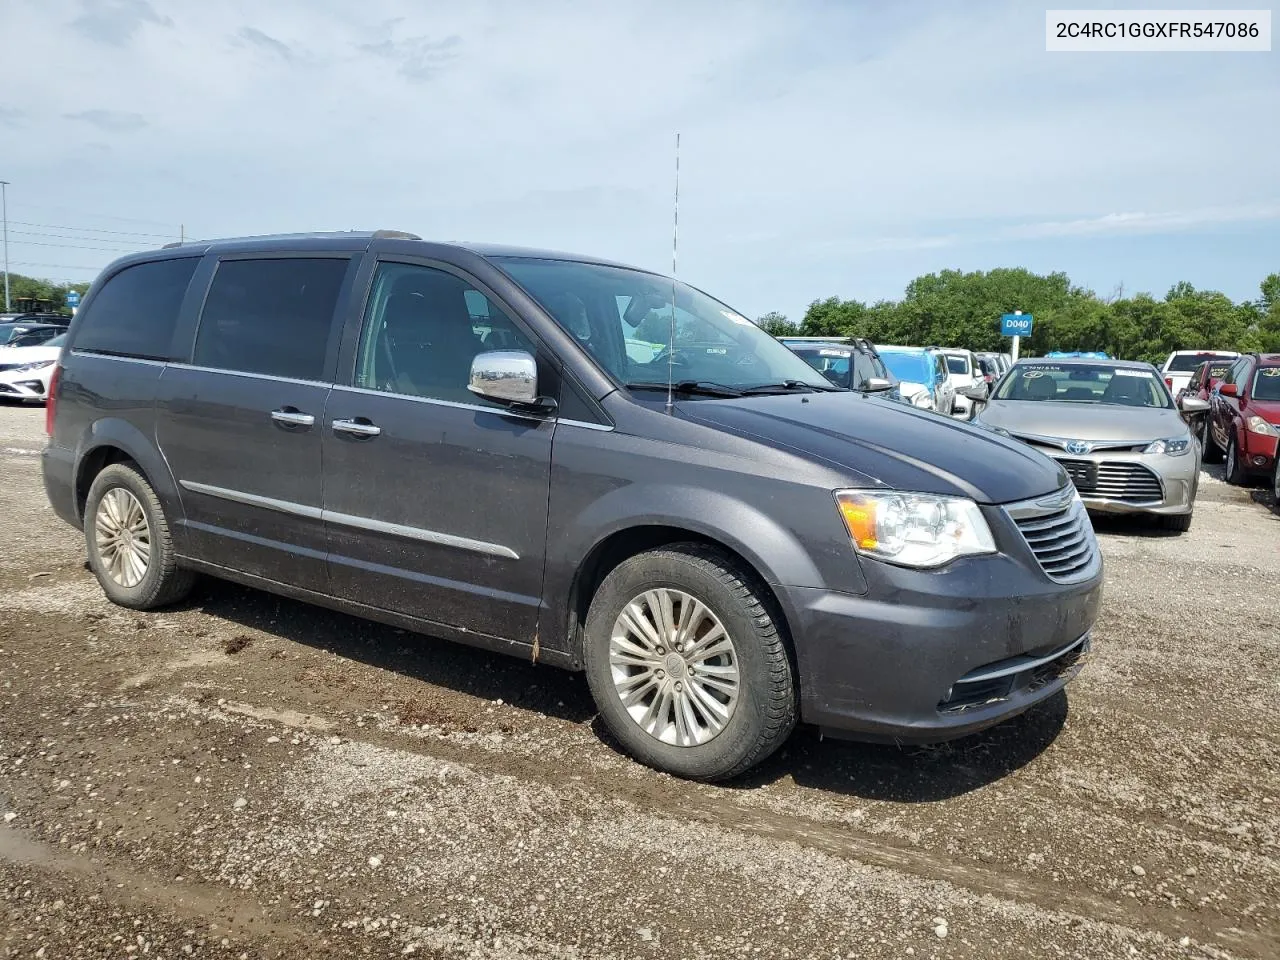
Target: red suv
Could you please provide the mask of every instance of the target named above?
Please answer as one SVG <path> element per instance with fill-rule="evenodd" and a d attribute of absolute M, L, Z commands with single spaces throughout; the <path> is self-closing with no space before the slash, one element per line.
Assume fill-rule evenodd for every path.
<path fill-rule="evenodd" d="M 1272 475 L 1276 468 L 1277 442 L 1280 437 L 1280 354 L 1253 354 L 1239 357 L 1211 394 L 1205 450 L 1206 458 L 1225 451 L 1227 482 L 1244 485 L 1255 474 Z"/>
<path fill-rule="evenodd" d="M 1222 358 L 1218 359 L 1202 361 L 1195 369 L 1186 387 L 1178 391 L 1175 397 L 1175 405 L 1183 412 L 1183 398 L 1194 398 L 1208 403 L 1211 395 L 1217 385 L 1231 368 L 1234 362 L 1234 358 Z M 1203 413 L 1183 413 L 1184 418 L 1200 441 L 1203 450 L 1209 450 L 1208 409 Z"/>

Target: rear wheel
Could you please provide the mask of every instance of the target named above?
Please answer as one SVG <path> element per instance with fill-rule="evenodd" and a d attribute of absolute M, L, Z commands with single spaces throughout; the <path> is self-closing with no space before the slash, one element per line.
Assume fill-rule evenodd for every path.
<path fill-rule="evenodd" d="M 188 594 L 196 578 L 192 572 L 178 568 L 171 536 L 159 499 L 145 478 L 132 464 L 116 463 L 104 468 L 93 481 L 86 502 L 84 518 L 84 530 L 89 563 L 107 597 L 113 602 L 133 609 L 146 610 L 174 603 Z"/>
<path fill-rule="evenodd" d="M 1200 431 L 1203 461 L 1209 463 L 1217 463 L 1222 461 L 1222 452 L 1214 440 L 1209 417 L 1202 418 Z"/>
<path fill-rule="evenodd" d="M 1247 475 L 1240 460 L 1236 438 L 1232 434 L 1229 438 L 1226 454 L 1225 469 L 1225 478 L 1227 482 L 1236 485 L 1242 485 L 1246 483 Z"/>
<path fill-rule="evenodd" d="M 790 657 L 773 615 L 771 599 L 748 572 L 722 552 L 697 544 L 680 544 L 636 555 L 614 569 L 596 591 L 585 624 L 585 657 L 588 682 L 602 718 L 627 752 L 644 764 L 687 778 L 711 781 L 730 778 L 761 762 L 783 743 L 795 725 L 797 714 L 795 684 Z"/>

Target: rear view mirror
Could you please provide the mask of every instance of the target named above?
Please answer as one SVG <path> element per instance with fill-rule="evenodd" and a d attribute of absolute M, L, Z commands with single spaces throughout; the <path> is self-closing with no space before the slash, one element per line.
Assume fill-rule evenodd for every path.
<path fill-rule="evenodd" d="M 533 404 L 537 402 L 537 371 L 535 358 L 526 351 L 489 351 L 478 354 L 472 361 L 468 390 L 477 395 L 506 404 Z"/>

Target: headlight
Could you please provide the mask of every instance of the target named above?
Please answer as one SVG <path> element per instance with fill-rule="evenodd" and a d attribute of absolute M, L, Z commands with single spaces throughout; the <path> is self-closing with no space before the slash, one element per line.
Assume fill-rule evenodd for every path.
<path fill-rule="evenodd" d="M 1248 418 L 1247 423 L 1247 427 L 1249 431 L 1263 436 L 1274 437 L 1280 436 L 1280 430 L 1274 425 L 1255 415 Z"/>
<path fill-rule="evenodd" d="M 51 366 L 57 361 L 53 360 L 46 360 L 25 364 L 12 369 L 16 372 L 23 372 L 43 369 Z"/>
<path fill-rule="evenodd" d="M 932 399 L 928 391 L 922 391 L 911 397 L 911 402 L 913 406 L 921 408 L 932 408 L 933 404 Z"/>
<path fill-rule="evenodd" d="M 860 554 L 903 566 L 926 568 L 941 566 L 960 556 L 995 553 L 996 549 L 988 526 L 976 504 L 972 500 L 913 493 L 882 493 L 857 490 L 835 491 L 835 497 L 856 551 Z"/>
<path fill-rule="evenodd" d="M 1170 456 L 1183 455 L 1189 451 L 1191 442 L 1190 438 L 1171 438 L 1155 440 L 1141 452 L 1148 454 L 1162 454 Z"/>

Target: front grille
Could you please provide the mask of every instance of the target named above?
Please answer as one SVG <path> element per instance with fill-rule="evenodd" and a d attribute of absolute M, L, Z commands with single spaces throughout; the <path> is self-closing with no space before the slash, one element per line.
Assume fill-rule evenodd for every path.
<path fill-rule="evenodd" d="M 1006 508 L 1045 573 L 1052 579 L 1065 582 L 1081 579 L 1089 574 L 1097 555 L 1097 546 L 1092 527 L 1084 508 L 1079 499 L 1072 497 L 1063 505 L 1044 506 L 1034 503 L 1025 503 Z M 1059 501 L 1063 498 L 1061 492 L 1058 496 Z M 1053 498 L 1045 498 L 1052 504 Z"/>
<path fill-rule="evenodd" d="M 1064 467 L 1076 488 L 1083 497 L 1095 497 L 1135 504 L 1158 503 L 1163 500 L 1163 489 L 1158 476 L 1144 465 L 1127 461 L 1099 461 L 1078 459 L 1058 458 L 1058 462 Z"/>

